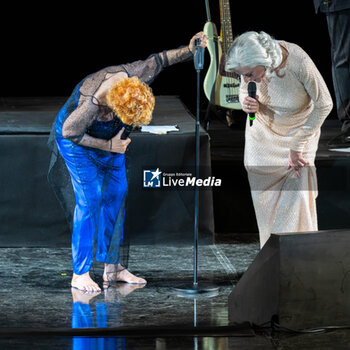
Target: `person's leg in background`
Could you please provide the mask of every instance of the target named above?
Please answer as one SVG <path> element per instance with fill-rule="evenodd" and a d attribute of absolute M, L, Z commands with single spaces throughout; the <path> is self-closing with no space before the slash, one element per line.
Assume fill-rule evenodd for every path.
<path fill-rule="evenodd" d="M 328 145 L 332 147 L 350 147 L 350 9 L 341 11 L 331 12 L 326 15 L 331 45 L 332 73 L 334 89 L 336 100 L 337 115 L 342 124 L 341 129 L 341 133 L 329 141 Z"/>

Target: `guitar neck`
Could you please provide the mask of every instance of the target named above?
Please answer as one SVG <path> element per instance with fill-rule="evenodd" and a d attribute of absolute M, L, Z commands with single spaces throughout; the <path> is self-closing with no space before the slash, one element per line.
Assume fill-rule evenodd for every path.
<path fill-rule="evenodd" d="M 207 21 L 209 22 L 211 21 L 211 17 L 209 4 L 209 0 L 205 0 L 205 4 L 207 17 Z"/>
<path fill-rule="evenodd" d="M 223 42 L 223 53 L 226 54 L 233 41 L 232 26 L 231 18 L 230 5 L 229 0 L 220 0 L 220 7 L 221 29 L 221 34 Z"/>

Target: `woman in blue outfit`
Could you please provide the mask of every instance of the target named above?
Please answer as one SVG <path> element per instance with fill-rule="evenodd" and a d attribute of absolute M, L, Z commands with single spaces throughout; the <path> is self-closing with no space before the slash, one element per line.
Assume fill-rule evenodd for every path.
<path fill-rule="evenodd" d="M 75 204 L 72 227 L 72 249 L 73 271 L 72 286 L 79 289 L 93 292 L 100 291 L 100 287 L 91 278 L 89 272 L 93 262 L 94 246 L 96 246 L 96 260 L 104 263 L 104 270 L 103 277 L 104 281 L 122 281 L 130 283 L 147 283 L 144 279 L 136 277 L 123 267 L 120 261 L 120 247 L 123 240 L 123 228 L 125 212 L 125 202 L 127 194 L 127 183 L 125 165 L 125 152 L 131 139 L 122 140 L 121 135 L 124 129 L 124 125 L 118 117 L 109 103 L 108 94 L 122 80 L 137 77 L 141 85 L 149 85 L 162 70 L 166 67 L 192 58 L 195 47 L 195 38 L 202 38 L 202 47 L 206 46 L 206 38 L 201 31 L 193 37 L 188 46 L 151 55 L 146 60 L 122 65 L 108 67 L 86 77 L 76 86 L 72 94 L 57 115 L 51 137 L 55 142 L 51 143 L 54 156 L 49 169 L 54 169 L 59 155 L 63 158 L 70 175 L 75 197 Z M 142 103 L 142 99 L 136 102 L 142 110 L 149 102 Z M 55 153 L 56 145 L 59 153 Z"/>

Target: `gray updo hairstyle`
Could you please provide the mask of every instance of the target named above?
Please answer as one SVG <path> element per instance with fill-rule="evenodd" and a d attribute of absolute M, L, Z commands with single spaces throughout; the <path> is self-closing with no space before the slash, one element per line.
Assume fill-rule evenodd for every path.
<path fill-rule="evenodd" d="M 225 69 L 228 71 L 236 69 L 240 67 L 250 67 L 263 66 L 267 69 L 267 74 L 271 74 L 271 70 L 276 68 L 282 63 L 282 51 L 280 46 L 277 41 L 268 34 L 264 32 L 259 32 L 250 31 L 242 34 L 235 39 L 227 53 Z"/>

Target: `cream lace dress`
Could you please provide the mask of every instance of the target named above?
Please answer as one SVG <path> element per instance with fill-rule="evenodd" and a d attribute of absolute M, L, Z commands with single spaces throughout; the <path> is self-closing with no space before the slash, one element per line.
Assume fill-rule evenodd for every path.
<path fill-rule="evenodd" d="M 314 162 L 320 135 L 320 127 L 332 108 L 332 100 L 327 87 L 321 75 L 311 59 L 299 46 L 280 40 L 280 44 L 289 52 L 284 68 L 279 71 L 279 76 L 265 77 L 261 83 L 257 84 L 257 93 L 260 105 L 252 127 L 247 123 L 244 162 L 248 175 L 260 236 L 260 247 L 264 245 L 272 233 L 318 231 L 316 207 L 317 187 L 316 171 Z M 288 158 L 290 149 L 302 153 L 310 165 L 300 170 L 301 178 L 297 177 L 292 169 L 288 169 Z M 240 98 L 241 104 L 247 93 L 247 84 L 242 80 L 240 91 Z"/>

